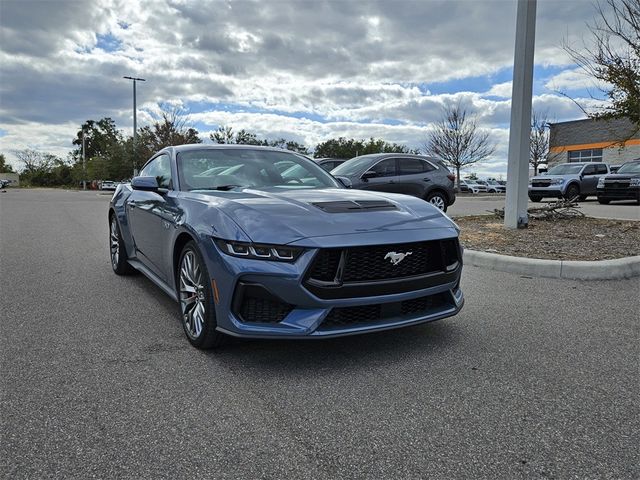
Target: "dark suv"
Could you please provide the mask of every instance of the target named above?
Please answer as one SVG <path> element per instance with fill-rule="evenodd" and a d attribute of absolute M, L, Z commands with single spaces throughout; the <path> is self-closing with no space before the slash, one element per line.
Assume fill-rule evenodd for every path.
<path fill-rule="evenodd" d="M 385 153 L 365 155 L 353 158 L 345 162 L 331 171 L 332 175 L 346 177 L 350 179 L 354 188 L 361 189 L 406 194 L 422 198 L 444 211 L 455 201 L 454 184 L 455 177 L 440 160 L 417 155 Z"/>

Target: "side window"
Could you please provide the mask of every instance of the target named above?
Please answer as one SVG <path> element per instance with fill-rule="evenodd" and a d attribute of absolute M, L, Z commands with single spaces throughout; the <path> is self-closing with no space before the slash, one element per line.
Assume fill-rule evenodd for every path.
<path fill-rule="evenodd" d="M 607 168 L 605 164 L 599 164 L 595 167 L 597 167 L 597 174 L 608 174 L 608 172 Z"/>
<path fill-rule="evenodd" d="M 379 162 L 367 171 L 372 171 L 376 173 L 378 177 L 382 177 L 395 176 L 396 174 L 396 160 L 392 158 L 390 159 L 386 159 Z"/>
<path fill-rule="evenodd" d="M 428 171 L 435 170 L 431 165 L 424 161 L 416 158 L 400 158 L 399 161 L 399 175 L 404 175 L 419 174 Z"/>
<path fill-rule="evenodd" d="M 140 173 L 140 176 L 153 176 L 157 179 L 159 187 L 168 189 L 172 188 L 170 163 L 168 155 L 162 154 L 154 159 L 146 165 Z"/>
<path fill-rule="evenodd" d="M 583 175 L 594 175 L 596 172 L 596 166 L 594 165 L 589 165 L 585 167 L 583 171 Z"/>

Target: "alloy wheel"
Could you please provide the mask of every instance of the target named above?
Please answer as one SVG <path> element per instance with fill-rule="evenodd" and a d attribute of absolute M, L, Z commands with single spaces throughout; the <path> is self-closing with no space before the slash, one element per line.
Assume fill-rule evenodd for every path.
<path fill-rule="evenodd" d="M 112 264 L 115 268 L 118 266 L 120 250 L 119 234 L 116 219 L 112 218 L 110 225 L 110 251 Z"/>
<path fill-rule="evenodd" d="M 203 283 L 203 278 L 202 271 L 195 253 L 191 250 L 189 250 L 183 255 L 180 267 L 179 285 L 180 301 L 183 320 L 188 334 L 193 338 L 199 337 L 202 332 L 205 320 L 205 304 L 206 298 Z"/>
<path fill-rule="evenodd" d="M 444 210 L 445 206 L 445 202 L 443 198 L 439 195 L 435 195 L 429 200 L 429 204 L 430 203 L 436 207 L 441 210 Z"/>

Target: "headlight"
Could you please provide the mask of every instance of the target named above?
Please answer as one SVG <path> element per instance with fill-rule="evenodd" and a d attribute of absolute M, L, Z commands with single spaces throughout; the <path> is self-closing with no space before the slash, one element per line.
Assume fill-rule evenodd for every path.
<path fill-rule="evenodd" d="M 226 254 L 237 257 L 243 258 L 264 260 L 277 261 L 294 262 L 304 250 L 301 248 L 278 245 L 258 244 L 244 242 L 230 241 L 219 239 L 214 239 L 217 246 Z"/>
<path fill-rule="evenodd" d="M 604 184 L 605 180 L 604 177 L 600 177 L 597 184 L 597 188 L 604 188 Z"/>
<path fill-rule="evenodd" d="M 560 185 L 564 183 L 564 179 L 555 179 L 551 180 L 551 185 Z"/>
<path fill-rule="evenodd" d="M 640 186 L 640 178 L 631 178 L 630 181 L 630 186 Z"/>

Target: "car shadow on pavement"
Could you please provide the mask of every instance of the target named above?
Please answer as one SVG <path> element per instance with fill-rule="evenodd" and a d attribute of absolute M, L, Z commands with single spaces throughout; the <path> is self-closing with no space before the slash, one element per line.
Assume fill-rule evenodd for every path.
<path fill-rule="evenodd" d="M 455 319 L 445 319 L 431 323 L 380 332 L 327 339 L 291 340 L 251 340 L 232 338 L 222 347 L 208 354 L 226 363 L 237 362 L 237 366 L 263 372 L 266 376 L 288 371 L 296 373 L 310 373 L 322 371 L 328 368 L 332 371 L 351 368 L 368 364 L 379 364 L 394 363 L 413 356 L 415 352 L 426 352 L 449 348 L 460 339 L 462 329 L 455 324 Z"/>

